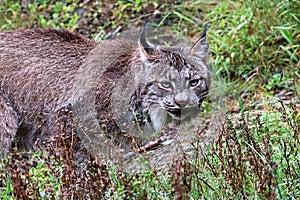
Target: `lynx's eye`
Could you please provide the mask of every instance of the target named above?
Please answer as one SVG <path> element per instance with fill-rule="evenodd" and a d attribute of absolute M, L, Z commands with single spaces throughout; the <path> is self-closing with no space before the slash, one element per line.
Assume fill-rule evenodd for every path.
<path fill-rule="evenodd" d="M 189 81 L 189 83 L 191 87 L 195 87 L 199 85 L 201 81 L 200 79 L 196 79 Z"/>
<path fill-rule="evenodd" d="M 172 84 L 169 82 L 160 82 L 159 85 L 161 88 L 166 89 L 172 89 Z"/>

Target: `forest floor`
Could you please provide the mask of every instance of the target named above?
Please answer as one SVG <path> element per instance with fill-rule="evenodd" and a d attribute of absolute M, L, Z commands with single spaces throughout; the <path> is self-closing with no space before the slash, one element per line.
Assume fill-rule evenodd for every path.
<path fill-rule="evenodd" d="M 75 30 L 87 37 L 99 41 L 124 35 L 138 36 L 140 28 L 144 21 L 162 32 L 193 42 L 201 36 L 204 25 L 208 25 L 207 37 L 210 43 L 211 58 L 212 84 L 210 95 L 202 105 L 198 129 L 188 144 L 193 156 L 185 151 L 178 150 L 174 145 L 163 147 L 174 150 L 172 154 L 162 153 L 160 148 L 153 150 L 148 160 L 152 167 L 129 173 L 125 170 L 110 166 L 92 159 L 78 167 L 68 159 L 43 152 L 28 157 L 16 152 L 0 163 L 0 196 L 4 199 L 235 199 L 300 199 L 300 88 L 299 84 L 300 74 L 300 7 L 297 0 L 228 1 L 170 0 L 148 1 L 144 0 L 120 1 L 95 1 L 83 0 L 78 2 L 49 0 L 29 1 L 20 1 L 5 0 L 0 3 L 0 30 L 26 28 L 63 28 Z M 186 143 L 179 142 L 182 146 L 187 147 Z M 159 168 L 165 162 L 166 168 Z M 165 157 L 163 163 L 160 157 Z"/>

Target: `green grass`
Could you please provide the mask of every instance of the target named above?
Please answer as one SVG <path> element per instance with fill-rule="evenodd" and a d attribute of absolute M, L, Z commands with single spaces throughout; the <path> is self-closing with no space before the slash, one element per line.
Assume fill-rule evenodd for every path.
<path fill-rule="evenodd" d="M 1 199 L 16 199 L 33 198 L 37 197 L 45 199 L 59 199 L 62 194 L 61 188 L 63 169 L 60 162 L 56 161 L 53 156 L 49 156 L 46 152 L 44 155 L 39 154 L 35 154 L 28 160 L 26 154 L 22 156 L 19 154 L 15 154 L 8 159 L 3 161 L 0 166 L 0 173 L 1 171 L 0 180 L 1 180 L 0 195 Z"/>
<path fill-rule="evenodd" d="M 212 151 L 203 159 L 198 172 L 206 179 L 210 187 L 204 187 L 202 195 L 204 194 L 207 198 L 211 197 L 221 199 L 226 199 L 234 196 L 239 198 L 248 197 L 252 199 L 298 199 L 300 182 L 299 175 L 299 154 L 300 150 L 299 141 L 299 112 L 295 110 L 292 105 L 288 105 L 269 98 L 262 101 L 260 106 L 266 107 L 271 106 L 276 108 L 260 111 L 245 111 L 244 114 L 227 119 L 224 129 Z"/>
<path fill-rule="evenodd" d="M 0 30 L 8 29 L 27 28 L 34 27 L 32 26 L 43 28 L 49 27 L 56 28 L 61 28 L 74 29 L 77 27 L 77 23 L 79 19 L 79 15 L 74 10 L 80 6 L 74 3 L 67 3 L 72 1 L 52 1 L 48 0 L 42 1 L 37 1 L 33 4 L 28 3 L 28 4 L 24 2 L 23 7 L 20 2 L 16 1 L 6 0 L 0 4 L 0 9 L 3 16 L 1 17 L 0 22 Z"/>
<path fill-rule="evenodd" d="M 26 5 L 22 13 L 22 5 L 16 1 L 7 0 L 0 3 L 0 30 L 9 29 L 43 27 L 65 28 L 80 30 L 90 30 L 88 36 L 102 38 L 118 26 L 126 27 L 139 26 L 144 19 L 153 15 L 154 10 L 158 15 L 155 24 L 159 26 L 167 26 L 174 31 L 195 39 L 199 37 L 205 23 L 209 26 L 208 35 L 211 51 L 211 64 L 214 72 L 213 93 L 218 93 L 225 102 L 219 109 L 226 111 L 226 117 L 220 128 L 220 134 L 216 143 L 204 151 L 199 147 L 195 149 L 201 156 L 192 162 L 184 159 L 174 163 L 170 172 L 146 171 L 139 174 L 128 174 L 116 169 L 108 169 L 106 188 L 101 197 L 115 199 L 172 199 L 176 198 L 195 199 L 300 199 L 300 115 L 299 111 L 300 47 L 300 7 L 297 0 L 274 1 L 262 0 L 249 1 L 161 1 L 161 3 L 143 0 L 129 1 L 119 1 L 110 12 L 101 17 L 100 11 L 104 9 L 101 3 L 89 5 L 78 4 L 67 1 L 46 0 Z M 0 166 L 0 196 L 4 199 L 17 199 L 18 182 L 29 183 L 27 191 L 34 190 L 34 197 L 41 200 L 46 189 L 49 198 L 58 198 L 64 189 L 60 165 L 45 156 L 38 156 L 28 162 L 33 164 L 27 167 L 25 171 L 6 173 L 6 166 L 18 166 L 24 169 L 21 162 L 12 158 L 2 162 Z M 203 106 L 205 117 L 215 112 L 213 103 L 217 99 L 212 95 L 211 99 L 205 102 Z M 76 11 L 83 8 L 88 11 L 81 16 Z M 88 24 L 78 23 L 82 17 L 87 18 Z"/>

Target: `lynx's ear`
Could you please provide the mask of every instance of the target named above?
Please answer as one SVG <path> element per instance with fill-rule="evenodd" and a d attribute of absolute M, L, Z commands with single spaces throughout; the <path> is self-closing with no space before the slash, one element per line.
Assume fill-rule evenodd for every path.
<path fill-rule="evenodd" d="M 151 46 L 147 41 L 145 37 L 146 22 L 144 22 L 139 39 L 138 44 L 140 54 L 143 61 L 153 61 L 155 58 L 154 54 L 155 50 L 155 47 Z"/>
<path fill-rule="evenodd" d="M 205 26 L 203 32 L 200 39 L 196 41 L 190 49 L 188 54 L 190 55 L 188 56 L 194 56 L 203 59 L 208 59 L 209 49 L 209 44 L 206 38 L 206 33 L 207 29 L 205 24 Z"/>

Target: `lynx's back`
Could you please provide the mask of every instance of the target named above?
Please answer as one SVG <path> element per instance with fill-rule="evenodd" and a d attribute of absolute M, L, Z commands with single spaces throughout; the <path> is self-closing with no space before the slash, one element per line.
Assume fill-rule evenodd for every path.
<path fill-rule="evenodd" d="M 85 38 L 79 34 L 65 30 L 45 29 L 38 29 L 36 30 L 28 30 L 6 31 L 0 32 L 0 79 L 2 94 L 9 99 L 14 108 L 21 112 L 24 111 L 49 111 L 64 106 L 68 102 L 71 95 L 73 78 L 80 66 L 83 60 L 91 50 L 95 47 L 97 43 L 91 40 Z"/>

